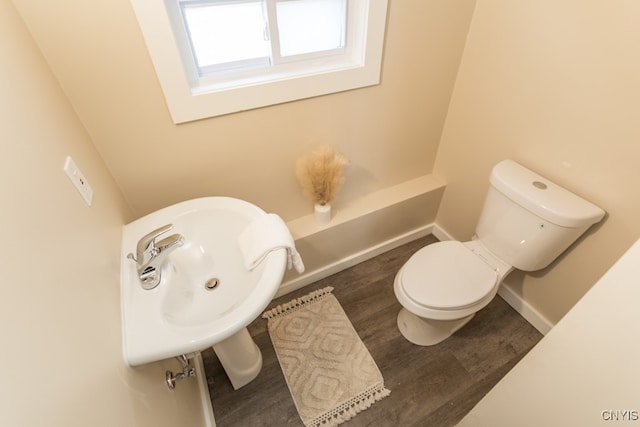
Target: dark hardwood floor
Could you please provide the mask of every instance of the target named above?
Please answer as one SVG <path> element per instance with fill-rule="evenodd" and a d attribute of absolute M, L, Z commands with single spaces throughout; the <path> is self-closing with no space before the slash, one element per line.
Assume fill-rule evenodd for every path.
<path fill-rule="evenodd" d="M 420 248 L 437 240 L 430 235 L 369 260 L 273 301 L 271 307 L 326 286 L 334 286 L 334 294 L 341 304 L 359 335 L 379 367 L 391 394 L 343 425 L 347 427 L 376 426 L 454 426 L 543 336 L 498 296 L 469 323 L 453 336 L 436 346 L 424 347 L 413 345 L 401 336 L 396 325 L 396 316 L 401 307 L 393 293 L 393 282 L 395 274 L 405 261 Z M 234 391 L 213 351 L 209 350 L 203 353 L 205 366 L 217 427 L 303 426 L 298 416 L 266 329 L 266 320 L 259 318 L 248 327 L 263 355 L 263 369 L 255 380 L 241 389 Z"/>

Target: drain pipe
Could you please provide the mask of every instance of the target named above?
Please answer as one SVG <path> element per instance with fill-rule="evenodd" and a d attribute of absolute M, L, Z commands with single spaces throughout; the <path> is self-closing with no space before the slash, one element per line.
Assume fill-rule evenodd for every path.
<path fill-rule="evenodd" d="M 176 381 L 183 380 L 183 379 L 196 376 L 196 372 L 194 368 L 190 366 L 190 361 L 185 354 L 175 357 L 180 362 L 183 371 L 175 375 L 174 375 L 172 371 L 167 370 L 165 376 L 167 385 L 170 390 L 174 390 L 176 386 Z"/>

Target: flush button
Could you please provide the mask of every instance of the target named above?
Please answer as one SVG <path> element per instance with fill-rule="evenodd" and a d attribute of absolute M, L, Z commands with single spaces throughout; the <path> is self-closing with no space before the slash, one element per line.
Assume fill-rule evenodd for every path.
<path fill-rule="evenodd" d="M 532 183 L 534 187 L 544 190 L 547 189 L 547 185 L 545 183 L 538 181 L 533 181 Z"/>

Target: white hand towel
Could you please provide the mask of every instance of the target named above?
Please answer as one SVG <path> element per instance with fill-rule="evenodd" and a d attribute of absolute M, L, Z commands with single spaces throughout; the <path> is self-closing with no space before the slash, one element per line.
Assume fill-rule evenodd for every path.
<path fill-rule="evenodd" d="M 287 250 L 288 268 L 295 267 L 297 272 L 302 273 L 305 269 L 301 258 L 295 247 L 293 238 L 289 230 L 283 220 L 277 214 L 266 214 L 251 222 L 239 235 L 238 240 L 239 246 L 244 258 L 244 265 L 250 270 L 254 269 L 271 251 L 283 248 Z"/>

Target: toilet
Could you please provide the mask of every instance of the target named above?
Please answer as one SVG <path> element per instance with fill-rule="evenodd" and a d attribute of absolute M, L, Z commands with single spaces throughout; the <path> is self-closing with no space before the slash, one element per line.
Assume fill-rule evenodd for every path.
<path fill-rule="evenodd" d="M 402 307 L 397 319 L 398 328 L 404 337 L 412 343 L 423 346 L 438 344 L 461 328 L 492 300 L 505 277 L 513 270 L 533 271 L 545 268 L 564 251 L 592 225 L 600 221 L 606 215 L 602 209 L 511 160 L 504 160 L 493 167 L 489 181 L 490 185 L 473 239 L 467 242 L 445 241 L 434 243 L 419 250 L 403 265 L 395 277 L 394 292 Z"/>

